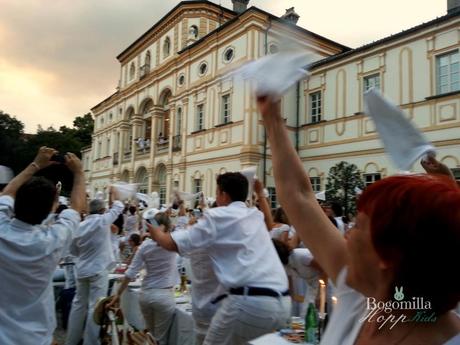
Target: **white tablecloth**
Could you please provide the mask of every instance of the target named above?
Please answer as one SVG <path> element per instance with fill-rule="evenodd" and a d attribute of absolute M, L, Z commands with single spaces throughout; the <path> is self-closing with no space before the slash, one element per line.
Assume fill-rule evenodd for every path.
<path fill-rule="evenodd" d="M 175 316 L 170 330 L 169 343 L 171 345 L 195 345 L 194 324 L 191 312 L 191 306 L 189 302 L 184 304 L 177 304 Z M 121 300 L 121 307 L 125 318 L 128 324 L 139 330 L 145 330 L 145 323 L 139 305 L 139 298 L 140 288 L 128 288 L 123 294 Z"/>
<path fill-rule="evenodd" d="M 272 334 L 267 334 L 260 337 L 249 342 L 250 345 L 268 345 L 266 344 L 275 345 L 292 345 L 294 344 L 290 342 L 281 337 L 279 334 L 275 333 L 270 333 Z M 300 345 L 309 345 L 308 343 L 302 342 L 304 343 L 300 343 Z"/>

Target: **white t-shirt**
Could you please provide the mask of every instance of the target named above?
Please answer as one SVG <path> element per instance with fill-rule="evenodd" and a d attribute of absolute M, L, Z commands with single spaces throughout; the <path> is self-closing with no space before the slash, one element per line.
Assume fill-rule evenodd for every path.
<path fill-rule="evenodd" d="M 222 285 L 225 289 L 242 287 L 247 286 L 267 288 L 283 293 L 289 288 L 286 274 L 271 240 L 265 224 L 263 214 L 255 208 L 249 208 L 242 202 L 234 202 L 227 206 L 214 208 L 205 211 L 203 217 L 187 231 L 175 231 L 171 235 L 181 254 L 186 255 L 198 250 L 206 250 L 213 263 L 214 272 Z"/>
<path fill-rule="evenodd" d="M 166 250 L 160 247 L 157 243 L 150 239 L 146 239 L 138 249 L 128 269 L 125 273 L 125 276 L 130 279 L 134 279 L 136 275 L 141 269 L 143 267 L 146 269 L 147 273 L 142 282 L 142 289 L 153 288 L 160 289 L 173 287 L 178 279 L 178 275 L 176 263 L 177 253 Z"/>
<path fill-rule="evenodd" d="M 56 325 L 52 281 L 56 267 L 71 239 L 72 230 L 77 229 L 80 219 L 79 213 L 71 209 L 64 210 L 53 224 L 49 226 L 27 224 L 17 219 L 12 219 L 14 199 L 9 196 L 0 196 L 0 203 L 0 344 L 43 345 L 49 345 L 52 340 L 52 335 Z"/>
<path fill-rule="evenodd" d="M 350 287 L 346 283 L 347 270 L 345 267 L 339 274 L 337 278 L 337 282 L 336 294 L 338 302 L 333 312 L 323 337 L 319 345 L 354 345 L 362 325 L 361 319 L 368 314 L 366 307 L 366 303 L 365 296 Z M 459 334 L 442 345 L 460 345 L 460 334 Z"/>

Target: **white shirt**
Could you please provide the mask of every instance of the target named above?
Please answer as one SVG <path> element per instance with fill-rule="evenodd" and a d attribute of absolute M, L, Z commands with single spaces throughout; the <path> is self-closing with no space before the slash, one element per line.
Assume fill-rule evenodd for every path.
<path fill-rule="evenodd" d="M 114 259 L 111 241 L 111 234 L 110 225 L 114 222 L 124 209 L 124 205 L 119 201 L 115 201 L 110 209 L 104 214 L 92 214 L 87 217 L 73 233 L 73 238 L 70 250 L 71 254 L 77 257 L 75 267 L 77 279 L 89 277 L 93 276 L 111 268 L 114 263 Z"/>
<path fill-rule="evenodd" d="M 295 248 L 291 253 L 289 257 L 289 261 L 286 270 L 288 275 L 294 278 L 299 278 L 307 282 L 308 286 L 305 297 L 305 302 L 314 301 L 317 295 L 319 284 L 319 272 L 315 269 L 309 266 L 313 259 L 313 255 L 308 249 L 304 248 Z"/>
<path fill-rule="evenodd" d="M 345 223 L 343 221 L 342 217 L 334 217 L 334 219 L 335 219 L 337 223 L 337 227 L 341 233 L 343 235 L 345 232 Z"/>
<path fill-rule="evenodd" d="M 128 238 L 132 233 L 139 233 L 138 224 L 138 217 L 136 214 L 132 215 L 131 214 L 127 216 L 124 226 L 125 230 L 128 234 Z"/>
<path fill-rule="evenodd" d="M 205 250 L 201 250 L 192 253 L 190 256 L 192 288 L 191 294 L 192 298 L 192 315 L 196 318 L 200 319 L 201 318 L 210 319 L 217 310 L 218 304 L 212 304 L 212 302 L 215 298 L 225 293 L 225 289 L 220 284 L 214 272 L 212 260 Z"/>
<path fill-rule="evenodd" d="M 345 267 L 339 274 L 336 281 L 337 285 L 336 294 L 338 302 L 333 312 L 323 337 L 320 343 L 322 345 L 353 345 L 363 324 L 360 319 L 368 314 L 365 296 L 350 287 L 346 283 L 347 270 Z M 444 345 L 460 345 L 460 334 L 447 341 Z M 390 327 L 391 323 L 387 323 L 384 327 Z"/>
<path fill-rule="evenodd" d="M 213 263 L 214 272 L 222 285 L 227 289 L 247 286 L 267 288 L 280 292 L 284 292 L 289 288 L 286 274 L 271 240 L 265 224 L 263 214 L 255 208 L 249 208 L 242 202 L 234 202 L 227 206 L 214 208 L 205 211 L 203 217 L 187 231 L 175 231 L 171 235 L 181 254 L 189 254 L 199 249 L 206 249 Z"/>
<path fill-rule="evenodd" d="M 143 266 L 145 268 L 147 273 L 142 282 L 142 288 L 145 289 L 152 288 L 161 289 L 173 287 L 178 279 L 178 275 L 176 263 L 177 254 L 174 252 L 168 251 L 162 248 L 154 241 L 150 239 L 146 239 L 138 249 L 127 271 L 125 272 L 125 276 L 130 279 L 134 279 Z"/>
<path fill-rule="evenodd" d="M 9 196 L 0 196 L 0 344 L 43 345 L 49 345 L 52 340 L 52 335 L 56 325 L 52 284 L 52 278 L 58 263 L 70 241 L 72 231 L 78 227 L 80 216 L 75 210 L 69 209 L 63 211 L 55 222 L 51 226 L 38 225 L 34 226 L 12 218 L 14 199 Z"/>

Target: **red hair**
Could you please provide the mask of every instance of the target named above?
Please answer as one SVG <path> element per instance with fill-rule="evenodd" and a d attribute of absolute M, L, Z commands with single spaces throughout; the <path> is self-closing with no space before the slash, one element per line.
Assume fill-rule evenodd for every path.
<path fill-rule="evenodd" d="M 408 297 L 423 297 L 431 302 L 433 311 L 443 313 L 454 308 L 460 299 L 460 282 L 458 269 L 460 246 L 460 190 L 454 181 L 439 176 L 425 175 L 401 175 L 386 178 L 371 185 L 363 192 L 358 202 L 358 211 L 367 215 L 370 219 L 370 228 L 372 242 L 379 256 L 393 267 L 395 274 L 394 286 L 404 286 L 404 291 Z"/>

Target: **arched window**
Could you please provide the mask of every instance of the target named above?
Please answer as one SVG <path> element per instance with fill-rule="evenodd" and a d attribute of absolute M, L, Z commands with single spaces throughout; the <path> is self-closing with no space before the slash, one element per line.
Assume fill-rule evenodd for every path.
<path fill-rule="evenodd" d="M 192 25 L 189 30 L 189 39 L 197 39 L 198 37 L 198 27 L 196 25 Z"/>
<path fill-rule="evenodd" d="M 130 80 L 134 79 L 135 75 L 135 65 L 133 61 L 130 66 L 129 75 L 130 76 Z"/>
<path fill-rule="evenodd" d="M 145 67 L 149 69 L 150 68 L 151 60 L 151 56 L 150 51 L 147 51 L 145 58 L 145 62 L 144 65 L 147 66 Z"/>
<path fill-rule="evenodd" d="M 142 168 L 139 168 L 136 174 L 136 183 L 140 184 L 139 185 L 139 192 L 142 193 L 147 193 L 148 191 L 148 175 L 147 171 L 144 167 L 140 167 Z"/>
<path fill-rule="evenodd" d="M 175 135 L 179 135 L 181 134 L 182 118 L 182 108 L 178 108 L 177 111 L 176 118 Z"/>
<path fill-rule="evenodd" d="M 143 132 L 144 138 L 145 140 L 149 140 L 148 146 L 150 146 L 151 131 L 152 125 L 152 119 L 150 113 L 150 111 L 153 105 L 153 101 L 149 98 L 144 104 L 142 108 L 141 112 L 143 119 Z"/>
<path fill-rule="evenodd" d="M 166 203 L 166 167 L 163 165 L 162 164 L 160 168 L 159 166 L 158 177 L 159 189 L 160 205 Z"/>
<path fill-rule="evenodd" d="M 165 58 L 170 55 L 170 51 L 171 45 L 170 38 L 168 37 L 166 37 L 164 42 L 163 45 L 163 57 Z"/>

